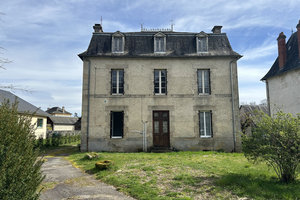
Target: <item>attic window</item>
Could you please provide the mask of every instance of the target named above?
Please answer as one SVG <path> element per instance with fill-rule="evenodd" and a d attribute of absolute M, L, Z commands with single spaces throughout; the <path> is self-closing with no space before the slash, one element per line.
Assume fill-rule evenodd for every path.
<path fill-rule="evenodd" d="M 123 53 L 124 51 L 124 47 L 125 41 L 123 33 L 122 35 L 119 31 L 117 32 L 114 34 L 113 33 L 112 40 L 112 52 L 115 53 Z"/>
<path fill-rule="evenodd" d="M 164 34 L 160 32 L 158 33 L 154 36 L 154 52 L 157 53 L 165 53 L 166 49 L 166 38 Z"/>
<path fill-rule="evenodd" d="M 197 53 L 206 52 L 208 51 L 208 37 L 206 33 L 202 32 L 201 33 L 197 35 L 196 39 Z"/>

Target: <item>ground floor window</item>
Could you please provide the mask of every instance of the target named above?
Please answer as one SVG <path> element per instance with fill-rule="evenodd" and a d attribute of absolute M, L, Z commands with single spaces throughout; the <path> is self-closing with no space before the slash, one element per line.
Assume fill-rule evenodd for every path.
<path fill-rule="evenodd" d="M 124 118 L 124 112 L 122 111 L 111 111 L 111 138 L 123 138 L 123 134 Z"/>
<path fill-rule="evenodd" d="M 212 137 L 212 112 L 210 111 L 199 111 L 199 127 L 200 137 Z"/>

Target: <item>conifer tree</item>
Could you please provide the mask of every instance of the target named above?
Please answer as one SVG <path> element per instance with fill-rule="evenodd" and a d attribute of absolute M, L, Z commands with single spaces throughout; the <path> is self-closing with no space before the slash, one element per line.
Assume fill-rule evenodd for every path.
<path fill-rule="evenodd" d="M 20 115 L 17 111 L 17 103 L 11 104 L 7 101 L 0 105 L 0 200 L 18 200 L 22 199 L 31 200 L 38 199 L 40 191 L 38 191 L 38 187 L 44 178 L 41 172 L 42 159 L 38 157 L 39 155 L 38 149 L 34 148 L 35 137 L 34 134 L 34 127 L 31 123 L 31 117 L 29 114 Z"/>

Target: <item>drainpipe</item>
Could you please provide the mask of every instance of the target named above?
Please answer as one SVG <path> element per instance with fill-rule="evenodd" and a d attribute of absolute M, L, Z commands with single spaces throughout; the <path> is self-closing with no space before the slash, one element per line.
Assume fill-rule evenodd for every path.
<path fill-rule="evenodd" d="M 232 106 L 232 124 L 233 136 L 233 140 L 234 148 L 233 150 L 235 153 L 236 149 L 236 139 L 235 126 L 235 122 L 234 107 L 235 104 L 234 99 L 234 93 L 233 78 L 233 71 L 232 67 L 233 67 L 234 60 L 232 60 L 229 65 L 230 67 L 230 76 L 231 90 Z"/>
<path fill-rule="evenodd" d="M 267 80 L 265 80 L 266 86 L 267 100 L 267 104 L 268 108 L 269 116 L 271 116 L 270 101 L 269 90 L 269 85 Z"/>
<path fill-rule="evenodd" d="M 86 61 L 88 62 L 88 92 L 87 96 L 88 94 L 87 98 L 88 96 L 87 105 L 87 134 L 86 143 L 87 153 L 89 150 L 89 122 L 90 116 L 89 118 L 90 112 L 90 84 L 91 68 L 91 64 L 90 60 L 87 59 Z"/>

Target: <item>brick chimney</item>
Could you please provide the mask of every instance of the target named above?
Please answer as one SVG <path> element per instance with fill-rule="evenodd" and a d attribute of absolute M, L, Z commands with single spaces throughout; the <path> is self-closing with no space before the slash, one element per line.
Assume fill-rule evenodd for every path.
<path fill-rule="evenodd" d="M 279 69 L 282 69 L 284 66 L 286 62 L 287 52 L 285 40 L 286 37 L 283 32 L 281 32 L 278 37 L 277 39 L 278 43 L 278 55 L 279 65 Z"/>
<path fill-rule="evenodd" d="M 212 30 L 210 30 L 214 33 L 219 34 L 221 33 L 222 26 L 214 26 Z"/>
<path fill-rule="evenodd" d="M 300 19 L 296 27 L 297 28 L 297 32 L 298 44 L 298 57 L 300 60 Z"/>
<path fill-rule="evenodd" d="M 95 33 L 103 32 L 102 25 L 100 24 L 96 24 L 93 26 L 94 32 Z"/>

